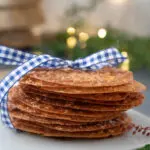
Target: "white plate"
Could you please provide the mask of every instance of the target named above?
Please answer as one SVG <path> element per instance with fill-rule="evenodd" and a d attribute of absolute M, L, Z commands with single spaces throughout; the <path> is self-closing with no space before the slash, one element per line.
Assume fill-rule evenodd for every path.
<path fill-rule="evenodd" d="M 22 132 L 18 133 L 11 130 L 5 127 L 0 122 L 0 150 L 129 150 L 133 149 L 138 148 L 146 144 L 150 144 L 150 135 L 149 137 L 141 135 L 142 134 L 134 135 L 134 136 L 130 133 L 128 133 L 122 136 L 118 137 L 100 140 L 73 140 L 64 140 L 51 138 L 47 138 L 39 136 L 29 134 Z M 132 110 L 128 112 L 133 119 L 134 123 L 141 124 L 145 126 L 150 126 L 150 119 L 142 114 L 138 112 Z"/>

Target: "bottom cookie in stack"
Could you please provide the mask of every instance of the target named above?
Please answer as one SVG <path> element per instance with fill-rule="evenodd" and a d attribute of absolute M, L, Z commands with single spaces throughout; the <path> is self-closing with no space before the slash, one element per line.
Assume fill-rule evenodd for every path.
<path fill-rule="evenodd" d="M 102 112 L 94 111 L 82 110 L 82 108 L 78 109 L 74 109 L 57 106 L 52 105 L 48 104 L 43 109 L 43 104 L 42 106 L 39 100 L 38 103 L 33 103 L 37 101 L 35 99 L 35 98 L 25 94 L 22 90 L 20 86 L 18 86 L 11 89 L 9 93 L 8 102 L 9 116 L 10 114 L 11 121 L 15 128 L 25 131 L 42 135 L 47 136 L 60 137 L 83 138 L 101 138 L 120 135 L 127 131 L 129 129 L 131 122 L 130 118 L 124 113 L 120 111 L 106 111 Z M 32 97 L 33 98 L 35 101 L 32 101 Z"/>
<path fill-rule="evenodd" d="M 49 125 L 41 123 L 37 123 L 28 121 L 25 121 L 21 119 L 16 119 L 15 117 L 14 122 L 12 117 L 12 122 L 15 127 L 20 130 L 38 134 L 45 136 L 59 137 L 63 137 L 80 138 L 103 138 L 107 137 L 116 136 L 122 134 L 128 130 L 130 124 L 130 120 L 127 116 L 125 117 L 124 115 L 124 118 L 119 120 L 119 118 L 117 118 L 116 119 L 116 123 L 114 118 L 114 120 L 107 121 L 105 122 L 95 123 L 95 125 L 87 125 L 71 126 L 67 126 Z M 108 127 L 107 128 L 107 123 L 110 126 Z M 113 125 L 110 127 L 111 123 Z M 105 125 L 105 126 L 103 125 L 104 123 Z M 77 132 L 76 130 L 77 128 Z M 118 122 L 117 120 L 118 119 Z"/>

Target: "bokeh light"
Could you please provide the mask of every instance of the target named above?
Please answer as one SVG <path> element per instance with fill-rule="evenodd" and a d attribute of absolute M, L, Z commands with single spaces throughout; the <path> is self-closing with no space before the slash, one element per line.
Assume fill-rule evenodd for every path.
<path fill-rule="evenodd" d="M 98 30 L 98 34 L 99 38 L 105 38 L 107 34 L 107 30 L 103 28 L 102 28 Z"/>
<path fill-rule="evenodd" d="M 82 40 L 84 42 L 88 40 L 89 38 L 89 37 L 88 33 L 82 32 L 80 32 L 79 35 L 79 39 L 82 43 Z"/>
<path fill-rule="evenodd" d="M 121 54 L 125 57 L 127 57 L 127 59 L 122 63 L 121 68 L 122 70 L 126 70 L 126 71 L 130 70 L 130 61 L 128 57 L 128 53 L 124 51 L 125 52 L 121 52 Z"/>
<path fill-rule="evenodd" d="M 68 40 L 66 41 L 68 48 L 72 48 L 71 49 L 75 47 L 77 43 L 77 39 L 73 36 L 70 37 L 66 39 Z"/>
<path fill-rule="evenodd" d="M 70 35 L 71 35 L 75 34 L 76 30 L 76 29 L 72 27 L 68 27 L 67 29 L 67 33 Z"/>

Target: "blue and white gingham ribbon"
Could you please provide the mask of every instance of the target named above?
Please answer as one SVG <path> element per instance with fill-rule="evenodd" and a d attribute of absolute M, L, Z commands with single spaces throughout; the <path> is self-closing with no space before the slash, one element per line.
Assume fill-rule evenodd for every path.
<path fill-rule="evenodd" d="M 37 67 L 56 68 L 70 67 L 75 69 L 92 70 L 96 70 L 101 68 L 105 66 L 116 66 L 121 63 L 126 59 L 116 48 L 110 48 L 105 50 L 99 51 L 98 52 L 84 58 L 81 58 L 74 61 L 69 60 L 65 60 L 55 57 L 53 57 L 49 55 L 39 55 L 39 56 L 32 54 L 20 51 L 10 48 L 4 46 L 0 46 L 0 64 L 11 65 L 15 65 L 19 66 L 5 77 L 0 83 L 0 97 L 1 113 L 1 117 L 4 124 L 10 128 L 14 128 L 10 120 L 9 114 L 7 108 L 7 102 L 8 92 L 11 87 L 16 83 L 26 74 L 33 69 Z"/>

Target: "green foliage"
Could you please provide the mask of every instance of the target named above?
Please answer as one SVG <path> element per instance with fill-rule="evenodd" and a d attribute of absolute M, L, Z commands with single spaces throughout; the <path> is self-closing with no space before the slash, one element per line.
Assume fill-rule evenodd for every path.
<path fill-rule="evenodd" d="M 150 150 L 150 144 L 148 144 L 143 147 L 136 150 Z"/>
<path fill-rule="evenodd" d="M 44 40 L 42 44 L 38 49 L 41 49 L 43 53 L 45 53 L 53 55 L 58 57 L 72 59 L 76 59 L 80 57 L 84 57 L 88 55 L 98 51 L 99 50 L 111 47 L 115 47 L 119 49 L 121 51 L 127 51 L 129 56 L 130 62 L 130 66 L 131 70 L 135 70 L 143 68 L 150 69 L 150 37 L 132 37 L 122 32 L 115 30 L 116 29 L 107 28 L 107 35 L 104 39 L 100 39 L 97 35 L 93 36 L 90 37 L 86 42 L 86 47 L 82 49 L 82 43 L 78 39 L 78 34 L 74 35 L 77 39 L 77 44 L 73 49 L 69 49 L 66 44 L 66 39 L 70 36 L 65 32 L 59 33 L 51 40 Z"/>

